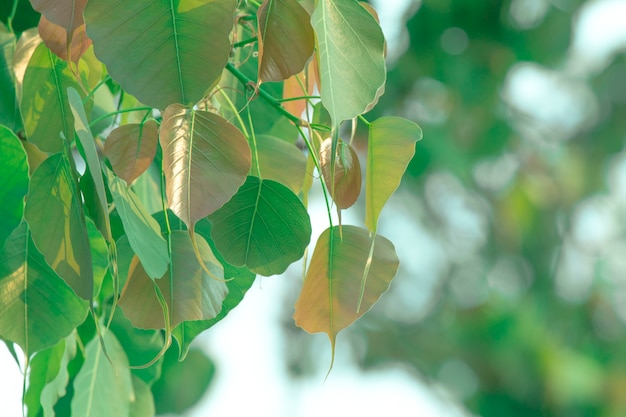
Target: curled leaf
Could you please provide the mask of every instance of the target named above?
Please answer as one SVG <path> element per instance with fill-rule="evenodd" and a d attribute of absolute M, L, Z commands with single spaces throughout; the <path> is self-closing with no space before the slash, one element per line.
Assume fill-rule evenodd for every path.
<path fill-rule="evenodd" d="M 348 144 L 339 139 L 336 148 L 336 154 L 334 160 L 334 177 L 331 178 L 333 170 L 332 163 L 332 139 L 328 138 L 322 142 L 320 153 L 320 162 L 323 176 L 325 182 L 330 189 L 332 198 L 340 209 L 344 209 L 353 205 L 356 201 L 360 193 L 361 187 L 361 170 L 359 160 L 353 148 Z"/>

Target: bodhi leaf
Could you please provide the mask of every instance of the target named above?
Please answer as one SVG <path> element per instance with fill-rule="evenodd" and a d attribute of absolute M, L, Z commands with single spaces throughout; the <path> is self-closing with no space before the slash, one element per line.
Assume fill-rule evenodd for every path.
<path fill-rule="evenodd" d="M 161 278 L 165 274 L 169 260 L 167 244 L 160 233 L 158 224 L 145 209 L 136 195 L 116 176 L 109 174 L 109 185 L 117 211 L 122 221 L 123 226 L 131 246 L 133 250 L 137 255 L 149 277 L 153 279 Z"/>
<path fill-rule="evenodd" d="M 283 273 L 289 265 L 302 257 L 310 240 L 311 226 L 308 213 L 299 198 L 285 186 L 272 180 L 264 180 L 250 176 L 234 197 L 218 211 L 208 217 L 212 225 L 211 236 L 218 250 L 227 262 L 235 266 L 245 266 L 253 272 L 267 276 Z"/>
<path fill-rule="evenodd" d="M 166 1 L 142 0 L 111 2 L 107 0 L 90 0 L 84 11 L 88 35 L 93 41 L 95 54 L 107 67 L 109 73 L 125 90 L 149 106 L 164 109 L 172 103 L 192 104 L 198 101 L 219 77 L 228 60 L 230 45 L 229 35 L 232 27 L 237 0 L 216 0 L 199 2 L 195 0 Z"/>
<path fill-rule="evenodd" d="M 103 417 L 128 417 L 131 404 L 135 399 L 131 375 L 128 360 L 122 347 L 112 332 L 106 331 L 102 337 L 106 350 L 106 358 L 98 337 L 94 337 L 86 346 L 85 360 L 74 381 L 74 394 L 71 404 L 71 415 L 76 416 Z"/>
<path fill-rule="evenodd" d="M 123 179 L 130 184 L 150 166 L 155 156 L 158 140 L 158 134 L 157 125 L 154 120 L 149 120 L 143 124 L 128 124 L 120 126 L 111 132 L 105 142 L 104 153 L 109 160 L 116 175 Z"/>
<path fill-rule="evenodd" d="M 252 172 L 256 172 L 255 166 L 257 165 L 264 179 L 270 179 L 282 183 L 291 189 L 294 193 L 298 193 L 302 188 L 306 171 L 307 158 L 299 148 L 295 145 L 272 136 L 266 135 L 260 135 L 256 137 L 256 147 L 258 160 L 253 161 L 253 165 Z"/>
<path fill-rule="evenodd" d="M 327 333 L 334 348 L 337 333 L 354 322 L 372 307 L 387 289 L 397 270 L 399 263 L 393 244 L 382 236 L 375 235 L 375 243 L 367 280 L 363 292 L 361 287 L 363 275 L 368 263 L 372 238 L 366 229 L 344 224 L 340 238 L 340 228 L 336 226 L 330 229 L 326 229 L 318 239 L 305 279 L 303 287 L 295 306 L 294 318 L 296 325 L 310 333 L 321 332 Z M 362 301 L 359 310 L 359 300 L 362 294 Z"/>
<path fill-rule="evenodd" d="M 375 232 L 377 228 L 378 218 L 382 209 L 389 198 L 398 187 L 405 171 L 415 152 L 415 143 L 422 139 L 422 131 L 418 125 L 406 119 L 395 117 L 383 117 L 371 123 L 369 129 L 368 154 L 366 176 L 366 207 L 365 224 L 371 232 Z"/>
<path fill-rule="evenodd" d="M 360 193 L 361 187 L 361 172 L 359 160 L 353 148 L 348 144 L 339 139 L 337 144 L 334 162 L 334 175 L 331 179 L 332 165 L 331 151 L 332 145 L 332 139 L 328 138 L 323 141 L 320 150 L 320 164 L 324 180 L 331 192 L 331 196 L 339 209 L 345 209 L 353 205 L 356 201 Z"/>
<path fill-rule="evenodd" d="M 77 295 L 85 299 L 91 298 L 93 290 L 93 273 L 90 246 L 81 197 L 71 162 L 65 154 L 56 154 L 43 161 L 32 175 L 29 194 L 25 207 L 25 217 L 30 227 L 33 240 L 51 267 L 70 285 Z"/>
<path fill-rule="evenodd" d="M 189 234 L 182 231 L 173 231 L 171 235 L 171 267 L 161 280 L 151 281 L 137 258 L 133 258 L 119 304 L 125 314 L 135 327 L 146 329 L 156 329 L 165 328 L 162 309 L 155 292 L 154 284 L 158 286 L 168 305 L 172 328 L 184 321 L 193 320 L 208 320 L 218 315 L 228 291 L 225 283 L 208 275 L 198 262 Z M 202 236 L 196 236 L 197 249 L 206 266 L 215 277 L 223 278 L 223 268 Z"/>
<path fill-rule="evenodd" d="M 209 112 L 187 109 L 180 105 L 172 105 L 165 110 L 160 132 L 160 141 L 163 152 L 163 169 L 166 180 L 166 192 L 170 209 L 191 229 L 198 220 L 214 212 L 230 200 L 244 182 L 251 165 L 251 154 L 247 140 L 239 130 L 218 115 Z"/>
<path fill-rule="evenodd" d="M 63 60 L 77 62 L 86 51 L 91 44 L 91 40 L 87 36 L 84 23 L 75 29 L 68 39 L 66 30 L 62 27 L 51 22 L 42 15 L 38 26 L 38 30 L 41 37 L 46 46 L 55 54 Z"/>
<path fill-rule="evenodd" d="M 21 123 L 19 111 L 19 103 L 17 99 L 14 76 L 12 65 L 16 48 L 16 40 L 15 35 L 8 30 L 1 22 L 0 25 L 0 124 L 7 126 L 10 129 L 17 131 L 21 129 Z"/>
<path fill-rule="evenodd" d="M 302 71 L 313 52 L 314 46 L 314 34 L 310 22 L 310 16 L 297 0 L 265 0 L 257 12 L 259 31 L 258 43 L 259 47 L 258 64 L 259 81 L 282 81 Z"/>
<path fill-rule="evenodd" d="M 14 229 L 18 227 L 22 220 L 24 208 L 24 198 L 28 192 L 29 182 L 29 168 L 26 154 L 18 138 L 14 135 L 12 131 L 5 127 L 0 125 L 0 148 L 2 152 L 0 167 L 0 200 L 3 204 L 0 204 L 0 249 Z"/>
<path fill-rule="evenodd" d="M 88 303 L 76 296 L 72 290 L 48 265 L 31 240 L 26 223 L 22 223 L 10 236 L 0 254 L 0 318 L 0 338 L 17 343 L 27 355 L 54 345 L 69 334 L 85 319 L 88 309 Z"/>
<path fill-rule="evenodd" d="M 43 15 L 51 22 L 64 28 L 68 33 L 72 33 L 76 28 L 84 23 L 83 16 L 83 11 L 88 0 L 29 0 L 34 9 Z"/>
<path fill-rule="evenodd" d="M 155 407 L 153 395 L 149 385 L 137 376 L 132 375 L 132 379 L 135 397 L 130 406 L 129 417 L 151 417 L 155 416 Z"/>
<path fill-rule="evenodd" d="M 334 0 L 318 0 L 312 18 L 312 23 L 315 30 L 319 64 L 322 102 L 329 112 L 335 125 L 344 120 L 351 119 L 364 112 L 377 100 L 382 91 L 386 76 L 384 55 L 385 43 L 381 28 L 372 15 L 356 1 Z"/>
<path fill-rule="evenodd" d="M 80 90 L 67 63 L 51 52 L 44 44 L 40 44 L 35 50 L 28 63 L 23 82 L 21 107 L 26 135 L 29 141 L 33 143 L 46 152 L 56 153 L 62 151 L 63 141 L 61 134 L 67 140 L 72 140 L 74 136 L 74 121 L 67 98 L 67 88 L 71 87 Z"/>

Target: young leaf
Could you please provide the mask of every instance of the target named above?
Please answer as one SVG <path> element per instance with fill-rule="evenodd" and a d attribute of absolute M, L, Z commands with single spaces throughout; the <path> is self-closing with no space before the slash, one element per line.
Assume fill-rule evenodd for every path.
<path fill-rule="evenodd" d="M 171 105 L 164 113 L 160 133 L 160 141 L 163 152 L 163 169 L 166 179 L 166 191 L 170 209 L 191 229 L 198 220 L 214 212 L 230 200 L 244 182 L 251 166 L 251 155 L 247 140 L 239 130 L 218 115 L 204 111 L 190 110 L 180 105 Z"/>
<path fill-rule="evenodd" d="M 322 102 L 329 112 L 335 125 L 344 120 L 351 119 L 364 112 L 377 100 L 384 85 L 386 74 L 384 55 L 385 42 L 382 30 L 372 15 L 356 1 L 334 0 L 318 0 L 312 18 L 312 23 L 315 30 L 319 64 Z"/>
<path fill-rule="evenodd" d="M 311 234 L 311 226 L 308 213 L 299 198 L 285 186 L 272 180 L 264 180 L 250 176 L 234 197 L 218 211 L 208 217 L 212 225 L 211 236 L 218 250 L 230 264 L 237 266 L 245 266 L 253 272 L 267 276 L 283 273 L 289 265 L 303 256 L 305 249 L 309 243 Z"/>
<path fill-rule="evenodd" d="M 91 45 L 91 40 L 87 37 L 85 24 L 83 24 L 74 29 L 73 33 L 69 37 L 65 28 L 50 21 L 44 16 L 42 16 L 39 23 L 38 28 L 39 33 L 43 41 L 52 52 L 65 61 L 69 61 L 78 62 L 81 57 Z"/>
<path fill-rule="evenodd" d="M 415 143 L 422 139 L 422 132 L 419 126 L 408 120 L 396 117 L 383 117 L 371 123 L 369 129 L 368 156 L 366 174 L 366 209 L 365 224 L 371 232 L 375 232 L 377 228 L 378 218 L 383 207 L 391 195 L 398 187 L 405 171 L 415 152 Z"/>
<path fill-rule="evenodd" d="M 85 360 L 74 381 L 74 394 L 71 404 L 72 416 L 107 417 L 128 417 L 131 404 L 135 398 L 128 360 L 124 351 L 112 332 L 107 331 L 103 336 L 107 357 L 104 353 L 98 337 L 94 337 L 86 347 Z"/>
<path fill-rule="evenodd" d="M 135 194 L 116 176 L 109 174 L 109 185 L 117 211 L 122 221 L 123 226 L 133 251 L 135 252 L 149 277 L 153 279 L 159 279 L 165 274 L 169 261 L 167 244 L 161 235 L 158 225 L 146 210 Z"/>
<path fill-rule="evenodd" d="M 112 2 L 108 0 L 89 0 L 84 14 L 87 25 L 87 34 L 93 41 L 96 57 L 106 65 L 111 77 L 120 83 L 123 89 L 151 107 L 162 109 L 173 103 L 192 104 L 198 101 L 221 74 L 227 62 L 230 49 L 230 37 L 237 0 L 216 0 L 199 2 L 194 0 L 163 1 L 143 0 Z"/>
<path fill-rule="evenodd" d="M 370 309 L 387 289 L 397 270 L 399 263 L 393 244 L 382 236 L 376 235 L 372 237 L 366 229 L 348 225 L 343 225 L 341 238 L 338 226 L 325 230 L 318 240 L 305 279 L 303 287 L 295 306 L 294 318 L 297 325 L 309 333 L 322 332 L 327 333 L 334 348 L 337 333 L 352 323 Z M 362 301 L 358 310 L 362 290 L 361 285 L 363 276 L 368 263 L 369 250 L 374 237 L 376 241 L 363 294 Z"/>
<path fill-rule="evenodd" d="M 26 223 L 22 223 L 10 236 L 0 254 L 0 318 L 0 337 L 18 344 L 27 355 L 54 345 L 65 337 L 85 319 L 88 309 L 88 303 L 76 296 L 72 290 L 48 265 L 31 240 Z"/>
<path fill-rule="evenodd" d="M 21 110 L 24 121 L 24 126 L 28 140 L 36 145 L 43 151 L 52 153 L 61 152 L 63 145 L 61 134 L 68 142 L 74 138 L 74 121 L 67 97 L 67 88 L 72 87 L 78 90 L 80 89 L 67 63 L 52 53 L 44 44 L 40 44 L 35 50 L 29 62 L 24 77 L 22 92 Z"/>
<path fill-rule="evenodd" d="M 320 164 L 325 183 L 330 190 L 332 198 L 339 209 L 344 209 L 350 207 L 356 202 L 361 190 L 361 170 L 359 160 L 357 155 L 353 148 L 348 144 L 339 139 L 336 149 L 334 172 L 334 177 L 331 179 L 332 165 L 331 150 L 332 140 L 329 138 L 322 142 L 320 153 Z"/>
<path fill-rule="evenodd" d="M 171 235 L 171 265 L 169 271 L 162 279 L 155 281 L 150 280 L 143 267 L 135 257 L 131 263 L 128 279 L 122 293 L 119 303 L 125 314 L 135 327 L 146 329 L 159 329 L 165 327 L 162 310 L 156 295 L 154 285 L 158 285 L 169 307 L 171 327 L 175 327 L 181 322 L 189 320 L 208 320 L 218 315 L 228 291 L 225 283 L 209 276 L 198 262 L 188 232 L 173 231 Z M 198 235 L 196 239 L 198 250 L 206 266 L 214 276 L 223 278 L 223 268 L 202 236 Z"/>
<path fill-rule="evenodd" d="M 282 81 L 302 71 L 313 52 L 314 46 L 314 34 L 310 22 L 310 16 L 297 0 L 265 0 L 256 13 L 259 29 L 259 48 L 258 52 L 259 80 L 264 81 Z"/>
<path fill-rule="evenodd" d="M 0 206 L 0 249 L 14 229 L 18 227 L 22 220 L 24 208 L 24 198 L 28 192 L 29 182 L 29 170 L 27 156 L 18 138 L 14 135 L 12 131 L 5 127 L 0 125 L 0 148 L 2 152 L 0 167 L 0 200 L 2 203 Z"/>
<path fill-rule="evenodd" d="M 54 1 L 46 0 L 29 0 L 34 9 L 43 15 L 51 22 L 62 27 L 71 35 L 75 29 L 84 23 L 83 17 L 83 13 L 87 0 L 58 0 Z"/>
<path fill-rule="evenodd" d="M 306 172 L 306 163 L 307 159 L 301 150 L 293 144 L 269 135 L 258 135 L 256 138 L 256 148 L 258 157 L 258 161 L 254 160 L 252 165 L 258 165 L 264 179 L 270 179 L 282 183 L 291 189 L 295 194 L 301 190 Z M 250 172 L 256 172 L 256 167 L 254 166 Z"/>
<path fill-rule="evenodd" d="M 130 184 L 150 166 L 155 156 L 158 142 L 158 134 L 157 125 L 154 120 L 149 120 L 143 124 L 128 124 L 120 126 L 112 131 L 107 138 L 105 142 L 104 153 L 109 160 L 116 175 L 123 179 Z"/>
<path fill-rule="evenodd" d="M 91 298 L 93 291 L 93 276 L 90 246 L 81 197 L 71 162 L 65 154 L 55 154 L 42 162 L 32 175 L 29 194 L 25 207 L 25 218 L 30 227 L 33 241 L 44 256 L 47 262 L 72 288 L 79 297 L 86 299 Z"/>

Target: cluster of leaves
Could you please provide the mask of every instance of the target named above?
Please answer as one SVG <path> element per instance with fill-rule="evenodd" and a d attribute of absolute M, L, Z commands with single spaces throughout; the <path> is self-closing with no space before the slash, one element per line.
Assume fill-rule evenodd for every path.
<path fill-rule="evenodd" d="M 385 42 L 374 11 L 368 5 L 349 0 L 239 2 L 235 0 L 177 1 L 31 0 L 32 7 L 41 14 L 38 27 L 17 32 L 12 26 L 18 4 L 16 0 L 0 35 L 2 68 L 0 122 L 2 216 L 0 220 L 0 336 L 15 354 L 14 344 L 23 350 L 30 373 L 25 401 L 29 416 L 50 415 L 61 402 L 75 415 L 141 416 L 155 413 L 150 388 L 159 378 L 164 353 L 176 339 L 180 361 L 186 357 L 192 340 L 238 305 L 257 274 L 267 276 L 283 273 L 290 264 L 304 257 L 312 234 L 306 203 L 317 171 L 325 195 L 330 226 L 318 238 L 295 309 L 295 323 L 308 332 L 327 332 L 334 350 L 336 334 L 365 313 L 387 289 L 399 265 L 393 244 L 376 233 L 380 211 L 399 184 L 421 135 L 420 127 L 402 118 L 384 117 L 370 123 L 361 115 L 374 107 L 386 84 Z M 352 206 L 362 193 L 360 158 L 349 142 L 339 138 L 345 120 L 363 124 L 369 133 L 365 172 L 365 227 L 341 225 L 341 210 Z M 334 224 L 333 205 L 339 221 Z"/>

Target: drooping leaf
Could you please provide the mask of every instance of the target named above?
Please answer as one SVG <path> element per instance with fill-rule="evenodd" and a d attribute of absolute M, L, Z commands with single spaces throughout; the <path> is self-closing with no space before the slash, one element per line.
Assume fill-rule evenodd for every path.
<path fill-rule="evenodd" d="M 169 307 L 171 327 L 174 327 L 183 321 L 211 319 L 218 315 L 228 291 L 224 282 L 208 275 L 198 262 L 192 244 L 189 233 L 181 231 L 173 231 L 171 235 L 171 264 L 169 270 L 161 280 L 151 281 L 136 257 L 132 260 L 127 281 L 118 304 L 135 327 L 146 329 L 159 329 L 165 327 L 162 309 L 155 292 L 154 285 L 158 285 Z M 199 253 L 207 268 L 216 278 L 223 278 L 223 268 L 202 236 L 198 235 L 196 241 Z"/>
<path fill-rule="evenodd" d="M 344 120 L 351 119 L 364 112 L 377 100 L 384 85 L 386 74 L 384 55 L 385 42 L 382 30 L 372 15 L 356 1 L 336 0 L 318 0 L 312 18 L 312 24 L 315 30 L 319 64 L 322 102 L 329 112 L 335 125 Z"/>
<path fill-rule="evenodd" d="M 320 163 L 324 179 L 327 186 L 330 189 L 331 195 L 338 208 L 343 209 L 350 207 L 355 203 L 360 193 L 361 187 L 361 172 L 359 160 L 357 155 L 353 148 L 347 143 L 339 139 L 337 144 L 334 162 L 334 177 L 332 177 L 332 160 L 331 156 L 332 148 L 332 139 L 328 138 L 322 143 L 320 151 Z"/>
<path fill-rule="evenodd" d="M 366 207 L 365 224 L 371 232 L 376 232 L 379 214 L 389 198 L 398 187 L 405 171 L 415 152 L 415 143 L 422 138 L 422 132 L 419 126 L 408 120 L 396 117 L 383 117 L 371 123 L 369 129 L 368 156 L 366 174 Z"/>
<path fill-rule="evenodd" d="M 22 349 L 28 355 L 54 345 L 66 336 L 85 319 L 88 309 L 87 302 L 77 297 L 70 287 L 49 267 L 31 240 L 26 223 L 22 223 L 12 234 L 7 241 L 5 247 L 0 252 L 0 318 L 0 337 L 18 344 Z"/>
<path fill-rule="evenodd" d="M 282 81 L 302 71 L 313 52 L 315 42 L 313 30 L 310 23 L 310 16 L 297 0 L 265 0 L 256 13 L 259 29 L 258 45 L 259 81 Z"/>
<path fill-rule="evenodd" d="M 301 190 L 306 171 L 306 158 L 302 151 L 295 145 L 272 136 L 266 135 L 260 135 L 256 137 L 256 148 L 258 156 L 258 161 L 254 160 L 252 165 L 258 165 L 263 179 L 270 179 L 282 183 L 291 189 L 295 194 Z M 256 167 L 253 166 L 252 172 L 256 172 Z"/>
<path fill-rule="evenodd" d="M 283 273 L 289 265 L 303 256 L 304 251 L 310 240 L 311 226 L 308 213 L 299 198 L 285 186 L 272 180 L 264 180 L 250 176 L 234 197 L 223 207 L 208 218 L 212 225 L 211 235 L 216 247 L 226 261 L 236 266 L 245 266 L 253 272 L 267 276 Z"/>
<path fill-rule="evenodd" d="M 128 124 L 120 126 L 112 131 L 107 138 L 105 142 L 104 153 L 109 160 L 116 175 L 123 179 L 130 184 L 149 167 L 155 157 L 158 140 L 158 134 L 157 125 L 154 120 L 149 120 L 143 124 Z"/>
<path fill-rule="evenodd" d="M 145 0 L 123 1 L 112 3 L 108 0 L 89 0 L 84 14 L 87 25 L 87 34 L 93 41 L 96 57 L 106 65 L 110 75 L 128 92 L 149 106 L 164 109 L 173 103 L 192 104 L 198 101 L 219 77 L 228 60 L 230 45 L 229 35 L 232 27 L 237 0 L 216 0 L 200 2 L 193 0 L 164 1 Z"/>
<path fill-rule="evenodd" d="M 19 104 L 15 87 L 14 76 L 12 65 L 16 47 L 16 43 L 15 35 L 7 30 L 4 24 L 0 23 L 0 124 L 5 126 L 14 131 L 18 131 L 21 127 L 21 120 L 19 112 Z"/>
<path fill-rule="evenodd" d="M 146 210 L 139 199 L 126 185 L 123 181 L 114 175 L 110 174 L 108 176 L 110 190 L 118 213 L 131 246 L 144 268 L 149 277 L 153 279 L 159 279 L 165 274 L 169 261 L 167 245 L 159 230 L 159 226 Z"/>
<path fill-rule="evenodd" d="M 51 22 L 62 27 L 70 34 L 78 27 L 84 23 L 83 17 L 83 13 L 87 0 L 29 0 L 33 7 L 33 8 L 47 18 Z"/>
<path fill-rule="evenodd" d="M 251 165 L 251 155 L 248 142 L 240 131 L 224 119 L 213 113 L 187 109 L 180 105 L 172 105 L 165 110 L 160 132 L 160 141 L 163 152 L 163 169 L 166 179 L 166 191 L 170 209 L 190 228 L 200 219 L 214 212 L 230 200 L 244 182 Z"/>
<path fill-rule="evenodd" d="M 38 26 L 38 30 L 41 37 L 46 46 L 55 54 L 60 58 L 66 61 L 78 62 L 81 57 L 91 45 L 91 40 L 87 37 L 85 24 L 83 24 L 75 28 L 69 37 L 65 28 L 50 21 L 44 16 L 42 16 Z"/>
<path fill-rule="evenodd" d="M 100 292 L 101 286 L 105 276 L 108 271 L 109 263 L 109 249 L 105 240 L 93 222 L 90 218 L 86 218 L 86 223 L 92 258 L 92 264 L 94 288 L 93 291 L 94 298 Z"/>
<path fill-rule="evenodd" d="M 13 56 L 13 72 L 14 74 L 16 91 L 18 102 L 21 101 L 23 81 L 28 64 L 35 50 L 43 42 L 36 28 L 31 28 L 22 33 L 19 38 Z"/>
<path fill-rule="evenodd" d="M 310 333 L 321 332 L 327 333 L 334 348 L 337 333 L 352 323 L 370 309 L 387 289 L 397 270 L 399 263 L 393 244 L 382 236 L 375 235 L 375 244 L 368 275 L 363 293 L 362 302 L 358 310 L 363 275 L 367 265 L 372 238 L 366 229 L 348 225 L 343 225 L 341 236 L 339 226 L 326 229 L 318 239 L 305 279 L 303 287 L 295 306 L 294 318 L 297 325 Z"/>
<path fill-rule="evenodd" d="M 66 141 L 74 138 L 74 121 L 67 97 L 67 88 L 72 87 L 80 91 L 80 89 L 67 63 L 51 52 L 44 44 L 40 44 L 35 50 L 28 64 L 24 77 L 22 92 L 21 110 L 24 121 L 24 126 L 28 140 L 36 145 L 43 151 L 55 153 L 62 151 L 63 143 L 62 134 Z"/>
<path fill-rule="evenodd" d="M 133 375 L 132 379 L 135 398 L 130 407 L 129 417 L 153 417 L 155 414 L 155 407 L 153 395 L 149 385 L 137 376 Z"/>
<path fill-rule="evenodd" d="M 112 332 L 108 331 L 102 337 L 106 349 L 107 357 L 105 357 L 98 337 L 94 337 L 86 346 L 85 360 L 74 381 L 74 394 L 71 404 L 72 415 L 92 417 L 128 417 L 131 404 L 135 398 L 128 360 L 124 351 Z"/>
<path fill-rule="evenodd" d="M 0 204 L 0 249 L 14 229 L 18 227 L 22 220 L 24 208 L 24 198 L 28 192 L 29 182 L 29 174 L 27 156 L 18 138 L 14 135 L 12 131 L 5 127 L 0 125 L 0 148 L 2 152 L 0 167 L 0 200 L 3 204 Z"/>
<path fill-rule="evenodd" d="M 78 192 L 77 181 L 71 163 L 65 154 L 56 154 L 43 161 L 32 175 L 29 194 L 25 207 L 25 218 L 29 224 L 33 240 L 51 267 L 70 285 L 77 295 L 88 300 L 93 294 L 93 273 L 90 247 L 81 196 Z"/>

